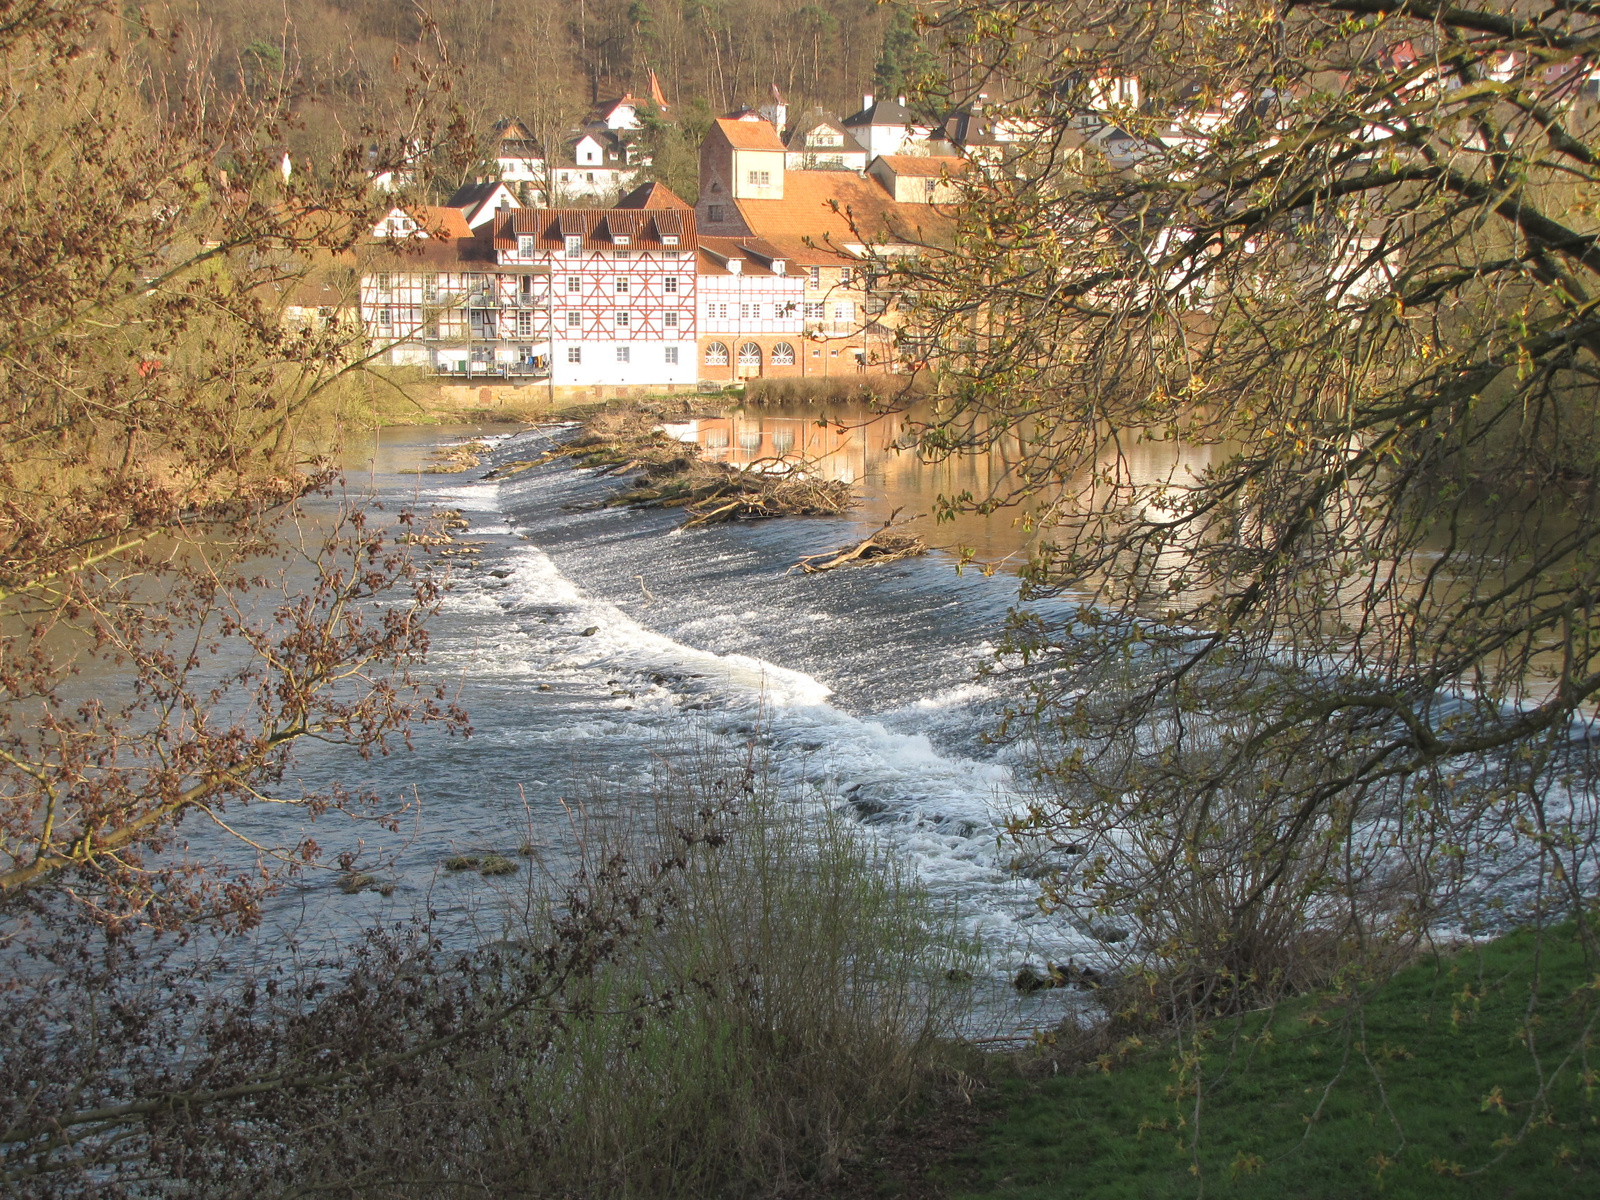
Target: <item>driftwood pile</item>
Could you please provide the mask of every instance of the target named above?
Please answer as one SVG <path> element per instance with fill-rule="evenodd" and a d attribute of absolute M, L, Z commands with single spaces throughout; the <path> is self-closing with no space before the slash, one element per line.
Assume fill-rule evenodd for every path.
<path fill-rule="evenodd" d="M 639 472 L 629 487 L 602 502 L 605 506 L 654 507 L 683 507 L 687 516 L 685 529 L 734 520 L 797 515 L 841 515 L 855 502 L 848 483 L 814 477 L 800 464 L 771 458 L 742 467 L 701 459 L 698 446 L 672 438 L 658 428 L 659 416 L 645 411 L 605 410 L 593 416 L 577 436 L 536 459 L 507 464 L 484 478 L 503 479 L 560 458 L 614 477 Z"/>
<path fill-rule="evenodd" d="M 797 466 L 762 463 L 766 470 L 746 469 L 695 460 L 685 471 L 664 476 L 647 474 L 636 479 L 634 487 L 607 500 L 607 506 L 683 507 L 687 516 L 685 529 L 733 520 L 803 515 L 840 515 L 854 502 L 849 485 L 808 475 Z"/>
<path fill-rule="evenodd" d="M 451 474 L 458 473 L 479 465 L 482 456 L 490 447 L 479 439 L 467 442 L 438 449 L 430 456 L 433 461 L 422 469 L 422 473 L 431 474 Z"/>
<path fill-rule="evenodd" d="M 819 573 L 843 567 L 880 564 L 925 554 L 928 548 L 926 542 L 918 536 L 891 532 L 891 528 L 900 510 L 896 509 L 882 527 L 866 538 L 854 544 L 821 553 L 802 556 L 794 567 L 806 573 Z"/>

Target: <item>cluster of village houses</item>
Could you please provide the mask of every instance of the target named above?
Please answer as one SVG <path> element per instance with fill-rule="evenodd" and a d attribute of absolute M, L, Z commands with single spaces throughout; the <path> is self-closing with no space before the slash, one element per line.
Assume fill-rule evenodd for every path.
<path fill-rule="evenodd" d="M 375 360 L 460 378 L 621 389 L 724 385 L 756 377 L 823 377 L 895 369 L 895 302 L 865 270 L 871 262 L 948 243 L 962 171 L 1004 163 L 1032 131 L 972 106 L 935 128 L 894 98 L 863 97 L 861 110 L 841 121 L 812 110 L 791 125 L 783 98 L 715 120 L 700 149 L 698 201 L 691 207 L 659 182 L 638 182 L 647 167 L 633 138 L 646 106 L 667 107 L 652 74 L 650 100 L 628 95 L 598 108 L 552 161 L 545 159 L 525 124 L 507 119 L 496 127 L 496 174 L 463 187 L 443 206 L 394 207 L 372 232 L 359 275 L 359 313 Z M 1140 110 L 1138 79 L 1108 76 L 1091 81 L 1089 107 L 1073 124 L 1076 149 L 1101 154 L 1112 169 L 1142 169 L 1198 151 L 1222 123 L 1251 116 L 1250 97 L 1201 98 L 1168 127 L 1136 137 L 1118 126 L 1114 115 Z M 1373 231 L 1351 225 L 1331 269 L 1335 287 L 1382 287 L 1386 263 L 1372 259 Z M 1385 50 L 1377 69 L 1403 72 L 1417 63 L 1409 42 Z M 1592 100 L 1600 73 L 1585 68 L 1582 92 Z"/>
<path fill-rule="evenodd" d="M 789 127 L 785 103 L 774 89 L 772 103 L 715 120 L 700 149 L 699 202 L 691 207 L 659 182 L 639 183 L 606 208 L 594 203 L 634 184 L 646 164 L 630 161 L 625 133 L 637 128 L 645 101 L 628 95 L 600 109 L 557 166 L 542 160 L 526 127 L 514 120 L 500 123 L 496 176 L 463 186 L 445 205 L 394 207 L 374 230 L 360 270 L 360 315 L 376 360 L 467 380 L 547 381 L 555 387 L 675 388 L 769 376 L 828 376 L 894 368 L 892 305 L 863 270 L 868 241 L 878 254 L 910 253 L 946 238 L 953 224 L 954 180 L 984 148 L 999 146 L 1008 136 L 974 113 L 963 113 L 939 131 L 918 121 L 901 100 L 864 97 L 861 111 L 841 121 L 815 112 Z"/>

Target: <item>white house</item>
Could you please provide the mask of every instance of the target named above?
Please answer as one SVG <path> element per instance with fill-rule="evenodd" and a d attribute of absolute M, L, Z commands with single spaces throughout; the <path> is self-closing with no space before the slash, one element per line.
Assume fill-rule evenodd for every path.
<path fill-rule="evenodd" d="M 905 105 L 904 97 L 876 102 L 871 94 L 863 95 L 862 111 L 845 118 L 840 124 L 864 150 L 868 161 L 880 155 L 895 155 L 917 150 L 917 143 L 926 143 L 933 131 L 933 127 L 915 116 Z"/>

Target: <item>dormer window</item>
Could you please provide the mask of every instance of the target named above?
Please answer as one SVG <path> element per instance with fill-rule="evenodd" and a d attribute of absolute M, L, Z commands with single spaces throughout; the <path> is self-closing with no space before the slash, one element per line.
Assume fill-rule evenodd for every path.
<path fill-rule="evenodd" d="M 630 243 L 630 236 L 626 235 L 613 235 L 612 239 L 614 246 L 620 249 L 628 247 Z"/>
<path fill-rule="evenodd" d="M 566 235 L 565 240 L 565 255 L 568 259 L 581 257 L 583 246 L 583 237 L 579 235 Z"/>
<path fill-rule="evenodd" d="M 679 245 L 679 239 L 677 235 L 663 235 L 661 238 L 662 245 L 670 247 Z"/>
<path fill-rule="evenodd" d="M 529 258 L 535 256 L 537 248 L 537 235 L 518 235 L 517 240 L 518 248 L 517 252 L 520 257 Z"/>
<path fill-rule="evenodd" d="M 771 269 L 774 275 L 786 275 L 786 261 L 781 259 L 775 259 L 771 261 Z"/>

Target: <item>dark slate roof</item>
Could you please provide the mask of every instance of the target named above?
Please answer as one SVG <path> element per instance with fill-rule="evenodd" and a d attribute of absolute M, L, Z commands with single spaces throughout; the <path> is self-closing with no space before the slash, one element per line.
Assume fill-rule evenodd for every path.
<path fill-rule="evenodd" d="M 463 211 L 475 209 L 489 199 L 501 185 L 499 180 L 480 183 L 465 184 L 450 197 L 445 206 Z"/>
<path fill-rule="evenodd" d="M 923 124 L 907 107 L 892 99 L 878 100 L 873 105 L 845 118 L 841 124 L 847 127 L 874 125 L 884 125 L 899 126 Z"/>

